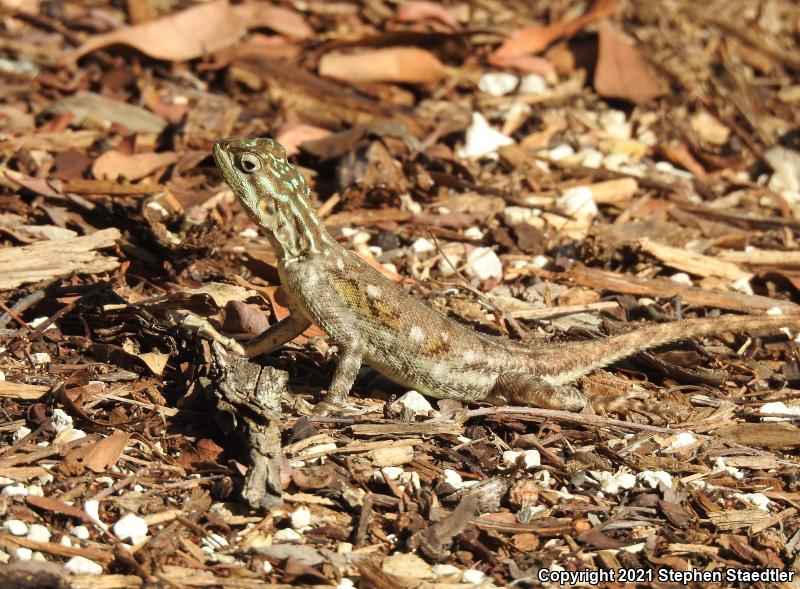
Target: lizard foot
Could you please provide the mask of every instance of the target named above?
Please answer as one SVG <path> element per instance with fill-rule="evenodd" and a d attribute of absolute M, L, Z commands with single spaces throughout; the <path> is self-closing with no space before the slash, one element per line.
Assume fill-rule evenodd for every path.
<path fill-rule="evenodd" d="M 187 314 L 180 322 L 180 327 L 185 330 L 200 336 L 219 343 L 226 351 L 231 352 L 244 357 L 246 354 L 244 349 L 241 344 L 232 338 L 227 337 L 221 334 L 205 319 L 194 314 Z"/>
<path fill-rule="evenodd" d="M 497 379 L 491 392 L 485 400 L 489 403 L 533 406 L 542 408 L 563 410 L 576 412 L 581 410 L 587 405 L 587 399 L 581 391 L 570 385 L 557 385 L 549 383 L 543 379 L 524 373 L 511 372 L 501 374 Z"/>

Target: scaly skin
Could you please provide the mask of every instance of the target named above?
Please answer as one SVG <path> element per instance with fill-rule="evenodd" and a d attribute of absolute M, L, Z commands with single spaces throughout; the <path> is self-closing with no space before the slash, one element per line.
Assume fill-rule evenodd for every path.
<path fill-rule="evenodd" d="M 432 397 L 503 404 L 517 404 L 578 411 L 587 404 L 584 395 L 569 383 L 592 370 L 644 350 L 677 340 L 729 331 L 766 331 L 787 327 L 800 329 L 800 316 L 726 316 L 710 319 L 692 319 L 657 325 L 597 341 L 540 344 L 532 345 L 480 334 L 426 306 L 335 241 L 316 216 L 308 198 L 309 190 L 302 175 L 287 160 L 283 146 L 271 139 L 229 138 L 216 142 L 213 153 L 221 173 L 247 212 L 268 238 L 277 254 L 279 272 L 292 314 L 242 346 L 226 339 L 227 348 L 249 357 L 269 353 L 295 338 L 313 323 L 325 331 L 339 348 L 340 358 L 324 405 L 332 407 L 343 405 L 363 362 L 393 381 Z"/>

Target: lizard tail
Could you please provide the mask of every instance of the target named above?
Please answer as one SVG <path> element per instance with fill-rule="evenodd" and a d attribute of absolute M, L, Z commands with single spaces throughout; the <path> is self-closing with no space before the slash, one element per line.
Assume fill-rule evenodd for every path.
<path fill-rule="evenodd" d="M 639 352 L 677 341 L 726 332 L 773 332 L 787 327 L 796 335 L 800 328 L 800 314 L 787 315 L 740 316 L 728 315 L 712 318 L 688 319 L 676 322 L 655 325 L 599 340 L 561 343 L 543 353 L 538 352 L 534 361 L 537 365 L 534 369 L 538 374 L 549 375 L 548 380 L 556 384 L 567 383 L 587 373 Z"/>

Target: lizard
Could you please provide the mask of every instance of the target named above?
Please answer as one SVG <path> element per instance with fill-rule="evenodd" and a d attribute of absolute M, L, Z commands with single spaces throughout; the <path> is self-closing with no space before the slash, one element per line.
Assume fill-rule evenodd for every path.
<path fill-rule="evenodd" d="M 690 318 L 645 327 L 606 338 L 584 341 L 529 343 L 481 333 L 442 314 L 413 296 L 335 240 L 315 213 L 310 200 L 310 190 L 301 172 L 288 161 L 284 148 L 275 139 L 230 137 L 216 142 L 212 153 L 222 176 L 253 222 L 260 228 L 276 253 L 278 272 L 288 300 L 289 315 L 244 344 L 215 333 L 228 350 L 250 358 L 276 350 L 316 323 L 338 347 L 339 360 L 322 406 L 330 410 L 344 405 L 363 362 L 398 384 L 432 397 L 578 411 L 588 404 L 585 396 L 572 382 L 591 371 L 639 352 L 672 342 L 726 332 L 778 330 L 784 328 L 800 329 L 800 314 L 772 315 L 723 315 L 712 318 Z"/>

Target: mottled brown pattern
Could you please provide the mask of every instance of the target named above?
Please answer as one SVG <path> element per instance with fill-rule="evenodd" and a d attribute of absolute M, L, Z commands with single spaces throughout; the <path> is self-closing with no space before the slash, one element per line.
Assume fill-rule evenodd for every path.
<path fill-rule="evenodd" d="M 330 283 L 333 289 L 350 308 L 363 317 L 379 323 L 392 331 L 399 332 L 402 326 L 402 313 L 396 301 L 372 298 L 366 292 L 364 283 L 352 276 L 346 275 L 339 271 L 331 271 L 330 276 Z"/>

